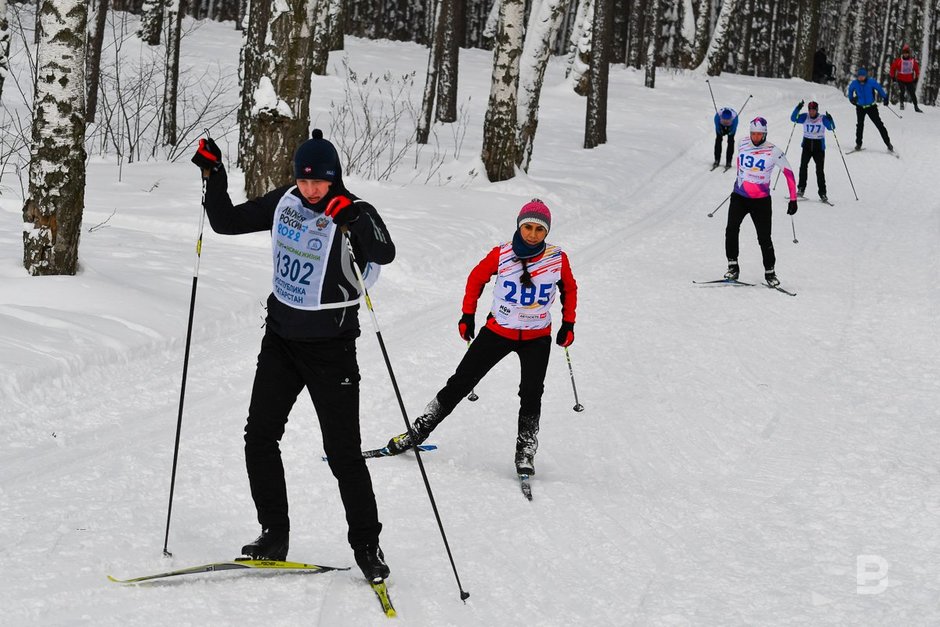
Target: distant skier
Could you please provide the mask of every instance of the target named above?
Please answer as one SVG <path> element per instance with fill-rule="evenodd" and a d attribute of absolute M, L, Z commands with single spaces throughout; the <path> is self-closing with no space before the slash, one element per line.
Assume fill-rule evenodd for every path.
<path fill-rule="evenodd" d="M 916 85 L 920 72 L 920 67 L 918 61 L 912 57 L 910 46 L 907 44 L 903 44 L 901 52 L 901 56 L 894 60 L 890 68 L 890 77 L 896 81 L 900 87 L 899 91 L 900 109 L 904 110 L 904 102 L 905 92 L 908 94 L 916 112 L 922 113 L 923 111 L 919 108 L 916 95 Z"/>
<path fill-rule="evenodd" d="M 848 97 L 851 103 L 856 106 L 857 120 L 855 150 L 861 150 L 862 148 L 865 116 L 870 117 L 878 130 L 889 152 L 893 152 L 893 148 L 886 128 L 880 117 L 875 96 L 878 95 L 887 107 L 889 102 L 887 94 L 881 85 L 874 78 L 869 78 L 866 68 L 860 67 L 857 73 L 857 78 L 850 83 L 847 92 Z"/>
<path fill-rule="evenodd" d="M 829 114 L 819 115 L 817 102 L 812 101 L 807 105 L 808 113 L 799 113 L 805 103 L 801 100 L 792 112 L 791 117 L 791 122 L 803 124 L 803 136 L 797 196 L 804 197 L 808 174 L 808 165 L 811 158 L 815 163 L 817 183 L 820 199 L 824 202 L 828 202 L 824 169 L 825 153 L 826 148 L 825 135 L 827 129 L 831 131 L 835 129 L 834 121 Z"/>
<path fill-rule="evenodd" d="M 751 120 L 749 137 L 741 140 L 738 147 L 737 176 L 730 201 L 725 237 L 725 247 L 728 264 L 725 280 L 736 281 L 740 273 L 738 260 L 740 227 L 746 215 L 750 214 L 756 230 L 761 251 L 766 283 L 773 288 L 781 283 L 775 273 L 775 253 L 771 237 L 772 209 L 770 186 L 773 168 L 780 167 L 786 179 L 790 197 L 787 214 L 792 215 L 797 212 L 796 189 L 795 178 L 784 153 L 776 146 L 766 141 L 768 128 L 765 118 L 758 117 Z"/>
<path fill-rule="evenodd" d="M 820 83 L 825 83 L 834 80 L 833 72 L 834 70 L 834 65 L 828 62 L 825 48 L 820 48 L 814 53 L 813 70 L 813 82 Z"/>
<path fill-rule="evenodd" d="M 205 208 L 213 230 L 224 235 L 270 231 L 272 240 L 272 292 L 267 300 L 266 328 L 258 357 L 245 430 L 245 455 L 250 488 L 262 534 L 242 549 L 242 554 L 255 559 L 284 560 L 288 554 L 290 525 L 285 477 L 279 446 L 291 409 L 305 387 L 315 407 L 330 468 L 337 481 L 346 516 L 349 542 L 364 576 L 370 580 L 387 578 L 389 570 L 378 542 L 381 529 L 370 474 L 362 457 L 359 416 L 359 369 L 356 357 L 356 339 L 360 334 L 358 319 L 359 290 L 344 232 L 348 232 L 357 262 L 365 271 L 367 262 L 386 264 L 395 259 L 395 246 L 377 210 L 345 189 L 337 150 L 316 128 L 311 137 L 298 147 L 294 156 L 294 182 L 275 189 L 261 197 L 233 206 L 227 190 L 227 174 L 221 162 L 221 151 L 211 139 L 202 141 L 192 160 L 202 169 L 206 185 Z"/>
<path fill-rule="evenodd" d="M 453 375 L 414 421 L 410 431 L 394 437 L 387 444 L 389 451 L 396 454 L 422 443 L 484 376 L 508 354 L 515 352 L 519 357 L 521 372 L 515 463 L 517 474 L 533 475 L 545 376 L 551 347 L 551 307 L 558 293 L 562 304 L 562 321 L 556 336 L 556 344 L 567 348 L 573 341 L 577 298 L 577 286 L 565 252 L 560 247 L 546 242 L 552 220 L 549 208 L 540 200 L 534 199 L 521 208 L 512 240 L 495 246 L 477 265 L 468 276 L 458 328 L 461 339 L 472 342 Z M 474 340 L 475 316 L 478 302 L 486 283 L 496 276 L 492 306 L 484 325 Z"/>
<path fill-rule="evenodd" d="M 737 112 L 733 109 L 726 107 L 717 112 L 714 117 L 714 123 L 716 136 L 714 148 L 714 160 L 713 169 L 720 165 L 722 142 L 723 137 L 727 137 L 726 162 L 726 168 L 730 168 L 734 151 L 735 136 L 738 123 L 738 117 Z"/>

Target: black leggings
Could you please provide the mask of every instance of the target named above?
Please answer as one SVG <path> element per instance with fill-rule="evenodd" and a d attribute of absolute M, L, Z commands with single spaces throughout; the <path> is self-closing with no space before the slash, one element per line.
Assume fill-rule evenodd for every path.
<path fill-rule="evenodd" d="M 762 260 L 765 271 L 773 271 L 775 264 L 775 255 L 771 236 L 772 212 L 770 196 L 754 199 L 744 197 L 732 192 L 728 215 L 725 238 L 726 257 L 730 260 L 737 260 L 739 252 L 739 231 L 745 216 L 749 214 L 754 224 L 762 254 Z"/>
<path fill-rule="evenodd" d="M 730 133 L 727 137 L 726 160 L 726 165 L 731 165 L 734 152 L 734 135 Z M 722 139 L 722 135 L 716 133 L 716 137 L 714 149 L 714 160 L 716 163 L 720 162 Z"/>
<path fill-rule="evenodd" d="M 377 543 L 381 529 L 370 475 L 361 453 L 359 417 L 359 372 L 356 357 L 355 341 L 351 339 L 332 339 L 317 341 L 287 340 L 268 330 L 263 338 L 253 386 L 245 435 L 245 453 L 251 493 L 256 506 L 259 522 L 263 528 L 289 528 L 288 503 L 283 465 L 278 443 L 283 435 L 290 411 L 300 392 L 306 387 L 314 404 L 322 433 L 323 445 L 332 472 L 337 481 L 348 524 L 348 541 L 353 548 Z"/>
<path fill-rule="evenodd" d="M 891 144 L 886 128 L 880 117 L 877 105 L 873 105 L 866 106 L 856 106 L 857 117 L 856 140 L 857 145 L 862 145 L 865 116 L 869 116 L 878 130 L 886 146 Z"/>
<path fill-rule="evenodd" d="M 815 168 L 819 194 L 826 195 L 826 183 L 824 170 L 825 152 L 822 139 L 803 139 L 801 159 L 799 171 L 799 179 L 798 186 L 800 190 L 805 190 L 807 184 L 808 172 L 808 164 L 811 159 L 815 161 Z"/>
<path fill-rule="evenodd" d="M 516 352 L 520 361 L 521 373 L 519 389 L 520 405 L 519 415 L 530 416 L 540 414 L 541 402 L 551 345 L 551 339 L 549 335 L 527 340 L 513 340 L 505 338 L 483 327 L 465 354 L 455 372 L 436 396 L 441 412 L 439 416 L 442 419 L 451 413 L 456 406 L 491 369 L 511 352 Z"/>
<path fill-rule="evenodd" d="M 915 108 L 918 108 L 918 104 L 916 96 L 916 81 L 905 82 L 903 81 L 897 81 L 899 88 L 898 97 L 899 95 L 899 101 L 902 106 L 905 100 L 905 94 L 906 92 Z"/>

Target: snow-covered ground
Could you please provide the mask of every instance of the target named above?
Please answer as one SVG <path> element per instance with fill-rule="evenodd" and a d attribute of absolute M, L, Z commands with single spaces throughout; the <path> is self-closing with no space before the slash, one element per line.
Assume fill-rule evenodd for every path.
<path fill-rule="evenodd" d="M 374 290 L 373 301 L 408 410 L 413 417 L 442 385 L 465 349 L 455 331 L 466 273 L 492 246 L 511 235 L 520 205 L 537 195 L 554 210 L 550 240 L 567 248 L 580 286 L 577 339 L 570 351 L 584 413 L 576 413 L 564 353 L 555 348 L 547 379 L 533 502 L 521 497 L 513 470 L 518 365 L 510 357 L 476 388 L 480 401 L 463 403 L 432 437 L 441 449 L 424 457 L 468 602 L 461 604 L 416 464 L 410 456 L 370 462 L 384 529 L 381 542 L 393 572 L 388 584 L 403 625 L 936 624 L 940 619 L 940 393 L 938 291 L 937 112 L 882 114 L 902 159 L 885 155 L 873 127 L 866 128 L 867 151 L 846 157 L 860 200 L 855 200 L 833 140 L 826 160 L 832 206 L 803 201 L 791 227 L 781 183 L 775 195 L 774 229 L 780 279 L 796 298 L 763 288 L 699 288 L 690 282 L 721 277 L 726 207 L 706 217 L 731 190 L 734 172 L 711 171 L 713 106 L 702 77 L 660 71 L 656 90 L 644 89 L 642 73 L 612 67 L 607 146 L 583 151 L 584 101 L 566 89 L 560 60 L 549 67 L 531 173 L 495 185 L 476 175 L 492 55 L 462 50 L 460 92 L 471 118 L 459 161 L 444 165 L 450 184 L 421 185 L 404 169 L 385 184 L 348 177 L 349 188 L 378 206 L 399 248 Z M 258 532 L 242 459 L 242 433 L 270 278 L 269 240 L 264 234 L 230 237 L 207 233 L 203 250 L 170 541 L 171 560 L 161 556 L 199 208 L 199 175 L 188 161 L 124 165 L 121 182 L 114 160 L 91 160 L 78 276 L 32 279 L 22 270 L 20 186 L 9 176 L 0 181 L 0 600 L 4 624 L 276 624 L 365 625 L 385 622 L 371 592 L 356 570 L 314 576 L 215 574 L 134 587 L 111 584 L 105 574 L 126 577 L 233 557 Z M 282 444 L 292 505 L 292 559 L 352 566 L 337 489 L 325 463 L 312 406 L 300 398 Z M 854 110 L 835 89 L 798 81 L 722 75 L 712 81 L 719 104 L 737 107 L 752 93 L 744 118 L 762 115 L 770 122 L 770 141 L 786 146 L 794 103 L 814 98 L 835 117 L 843 149 L 854 141 Z M 330 101 L 342 99 L 341 58 L 359 73 L 418 70 L 416 96 L 422 86 L 427 51 L 415 45 L 347 39 L 347 51 L 332 54 L 330 77 L 315 77 L 311 109 L 316 124 L 327 129 Z M 404 426 L 368 317 L 361 315 L 362 427 L 365 444 L 379 446 Z M 206 23 L 183 43 L 184 64 L 224 55 L 223 67 L 234 67 L 240 38 L 230 24 Z M 741 230 L 742 281 L 761 279 L 759 249 L 749 220 Z M 788 154 L 798 163 L 798 132 Z"/>

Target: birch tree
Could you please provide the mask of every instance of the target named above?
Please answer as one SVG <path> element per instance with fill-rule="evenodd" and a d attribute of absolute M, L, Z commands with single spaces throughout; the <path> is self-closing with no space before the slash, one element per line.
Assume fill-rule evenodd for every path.
<path fill-rule="evenodd" d="M 178 137 L 177 120 L 177 109 L 179 73 L 179 60 L 181 37 L 181 29 L 182 13 L 180 9 L 180 0 L 165 0 L 165 11 L 162 22 L 165 26 L 165 67 L 163 103 L 163 145 L 175 145 Z"/>
<path fill-rule="evenodd" d="M 922 37 L 920 51 L 920 63 L 922 72 L 922 76 L 915 89 L 915 93 L 919 100 L 925 101 L 925 86 L 928 82 L 927 77 L 931 62 L 931 32 L 934 26 L 935 4 L 935 0 L 924 0 L 924 4 L 922 16 L 923 21 L 922 26 Z"/>
<path fill-rule="evenodd" d="M 711 17 L 710 10 L 711 0 L 696 0 L 695 25 L 695 34 L 691 45 L 692 51 L 692 66 L 697 67 L 702 63 L 708 49 L 709 35 L 711 28 Z"/>
<path fill-rule="evenodd" d="M 720 74 L 725 65 L 727 33 L 733 15 L 737 5 L 737 0 L 722 0 L 719 14 L 704 58 L 696 69 L 697 72 L 705 72 L 712 77 Z"/>
<path fill-rule="evenodd" d="M 606 142 L 607 102 L 607 94 L 609 70 L 611 14 L 612 0 L 595 0 L 593 24 L 593 42 L 591 54 L 591 64 L 587 99 L 584 147 L 590 149 Z"/>
<path fill-rule="evenodd" d="M 429 138 L 430 128 L 436 96 L 437 78 L 440 64 L 443 22 L 442 17 L 444 0 L 435 0 L 433 8 L 434 17 L 430 44 L 425 86 L 422 101 L 422 107 L 416 130 L 416 140 L 418 144 L 426 144 Z"/>
<path fill-rule="evenodd" d="M 496 182 L 513 178 L 518 160 L 516 156 L 517 112 L 516 101 L 519 73 L 519 59 L 523 45 L 524 11 L 524 0 L 501 0 L 497 32 L 495 37 L 494 60 L 490 94 L 484 122 L 482 152 L 481 156 L 489 181 Z"/>
<path fill-rule="evenodd" d="M 586 96 L 588 89 L 588 81 L 590 66 L 590 59 L 592 36 L 592 29 L 595 0 L 578 0 L 578 4 L 576 17 L 569 41 L 569 53 L 566 77 L 577 95 Z"/>
<path fill-rule="evenodd" d="M 152 46 L 159 45 L 164 15 L 164 0 L 144 0 L 141 12 L 140 25 L 138 34 L 143 41 Z"/>
<path fill-rule="evenodd" d="M 96 114 L 100 74 L 100 65 L 104 35 L 109 5 L 109 0 L 96 0 L 93 5 L 94 11 L 94 22 L 89 18 L 89 31 L 86 42 L 86 101 L 85 120 L 89 123 L 94 122 Z M 1 4 L 5 0 L 0 0 Z"/>
<path fill-rule="evenodd" d="M 797 42 L 793 75 L 808 81 L 813 79 L 813 62 L 818 40 L 820 12 L 820 0 L 809 0 L 802 4 L 799 25 L 796 38 Z"/>
<path fill-rule="evenodd" d="M 463 30 L 459 27 L 464 16 L 462 8 L 465 0 L 442 0 L 442 8 L 441 17 L 443 24 L 441 35 L 440 67 L 438 77 L 436 116 L 438 122 L 451 123 L 457 120 L 457 102 L 459 67 L 459 40 Z"/>
<path fill-rule="evenodd" d="M 10 39 L 7 0 L 0 0 L 0 97 L 2 97 L 3 87 L 5 78 L 9 72 L 9 53 Z"/>
<path fill-rule="evenodd" d="M 273 188 L 286 184 L 293 178 L 293 154 L 297 146 L 306 138 L 309 125 L 309 103 L 311 92 L 312 59 L 310 54 L 312 22 L 316 7 L 315 0 L 276 0 L 270 7 L 264 29 L 264 34 L 254 40 L 259 46 L 254 50 L 247 49 L 245 57 L 251 56 L 252 71 L 243 82 L 243 107 L 247 94 L 250 106 L 246 112 L 241 132 L 248 135 L 251 149 L 241 155 L 245 179 L 246 194 L 250 197 L 259 196 Z M 260 22 L 254 15 L 267 2 L 252 2 L 251 28 Z"/>
<path fill-rule="evenodd" d="M 649 88 L 655 88 L 656 65 L 659 54 L 660 28 L 660 0 L 651 0 L 651 7 L 652 15 L 650 21 L 650 30 L 645 62 L 645 86 Z"/>
<path fill-rule="evenodd" d="M 42 34 L 36 57 L 37 79 L 33 103 L 32 139 L 30 148 L 29 191 L 23 210 L 23 228 L 24 266 L 31 275 L 73 275 L 77 272 L 79 239 L 84 203 L 86 153 L 84 149 L 85 116 L 84 45 L 87 17 L 85 0 L 42 0 L 38 8 Z"/>
<path fill-rule="evenodd" d="M 531 160 L 534 140 L 538 124 L 538 115 L 540 95 L 553 42 L 556 38 L 561 21 L 570 4 L 570 0 L 534 0 L 530 12 L 520 64 L 517 119 L 519 124 L 517 155 L 521 168 L 527 172 Z"/>
<path fill-rule="evenodd" d="M 342 6 L 342 0 L 318 0 L 316 4 L 315 15 L 313 21 L 313 33 L 311 45 L 312 49 L 312 73 L 321 76 L 326 75 L 329 56 L 329 52 L 334 48 L 335 30 L 342 30 L 342 24 L 339 20 Z"/>

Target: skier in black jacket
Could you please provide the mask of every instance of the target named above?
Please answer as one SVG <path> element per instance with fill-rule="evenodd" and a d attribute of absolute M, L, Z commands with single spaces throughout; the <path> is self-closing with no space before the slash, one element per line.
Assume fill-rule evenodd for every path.
<path fill-rule="evenodd" d="M 267 301 L 266 329 L 259 354 L 245 431 L 245 454 L 250 487 L 263 533 L 241 549 L 244 555 L 255 559 L 286 560 L 290 526 L 284 471 L 278 444 L 297 396 L 306 387 L 316 410 L 331 471 L 337 479 L 348 526 L 348 540 L 366 579 L 387 578 L 389 570 L 378 542 L 381 529 L 370 475 L 361 453 L 359 414 L 359 377 L 355 341 L 360 334 L 358 315 L 360 290 L 343 232 L 348 233 L 359 268 L 366 276 L 394 259 L 396 249 L 376 208 L 350 193 L 344 186 L 338 154 L 318 128 L 294 153 L 295 184 L 285 185 L 255 199 L 234 206 L 227 191 L 227 177 L 217 145 L 210 139 L 201 141 L 193 162 L 200 166 L 206 179 L 205 208 L 213 231 L 226 234 L 272 231 L 273 290 Z"/>

